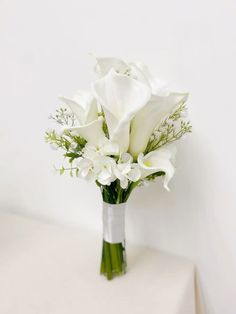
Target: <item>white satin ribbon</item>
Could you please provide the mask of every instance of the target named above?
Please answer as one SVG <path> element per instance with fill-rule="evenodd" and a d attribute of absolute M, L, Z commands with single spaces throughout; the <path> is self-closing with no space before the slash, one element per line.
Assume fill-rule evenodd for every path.
<path fill-rule="evenodd" d="M 123 243 L 125 239 L 125 203 L 119 204 L 110 204 L 103 202 L 103 238 L 106 242 L 111 243 Z"/>

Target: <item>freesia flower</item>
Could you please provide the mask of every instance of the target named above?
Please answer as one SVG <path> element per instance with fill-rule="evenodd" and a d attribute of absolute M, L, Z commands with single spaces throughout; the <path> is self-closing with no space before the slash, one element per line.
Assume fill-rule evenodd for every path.
<path fill-rule="evenodd" d="M 164 186 L 169 192 L 168 184 L 171 179 L 174 175 L 175 169 L 172 163 L 175 153 L 174 151 L 166 148 L 161 148 L 159 149 L 151 152 L 144 156 L 141 152 L 138 157 L 138 163 L 140 167 L 141 171 L 141 178 L 144 178 L 148 176 L 157 172 L 163 172 L 165 173 L 164 182 Z"/>
<path fill-rule="evenodd" d="M 117 153 L 117 145 L 112 143 L 108 138 L 104 140 L 99 142 L 99 145 L 95 146 L 88 144 L 86 144 L 83 150 L 82 158 L 87 161 L 81 165 L 86 168 L 81 170 L 86 172 L 91 171 L 93 174 L 94 180 L 98 182 L 103 185 L 110 185 L 116 178 L 114 173 L 114 169 L 116 165 L 116 163 L 114 159 L 108 155 L 112 154 Z M 80 168 L 80 165 L 77 166 Z"/>
<path fill-rule="evenodd" d="M 87 158 L 82 158 L 78 161 L 79 177 L 80 177 L 89 181 L 92 180 L 98 181 L 100 184 L 105 185 L 110 185 L 111 183 L 112 182 L 116 180 L 116 178 L 113 170 L 115 165 L 115 161 L 111 158 L 106 156 L 101 156 L 101 155 L 96 158 L 97 159 L 91 160 Z"/>
<path fill-rule="evenodd" d="M 98 145 L 100 153 L 103 155 L 109 155 L 118 156 L 120 151 L 119 146 L 119 145 L 106 137 L 102 138 L 101 139 Z"/>
<path fill-rule="evenodd" d="M 116 180 L 116 178 L 114 174 L 115 161 L 113 158 L 106 156 L 99 156 L 98 158 L 94 160 L 94 171 L 96 179 L 100 184 L 105 185 L 110 185 L 111 183 L 112 182 Z"/>
<path fill-rule="evenodd" d="M 119 148 L 118 144 L 113 142 L 107 138 L 105 137 L 101 139 L 100 139 L 96 145 L 86 144 L 83 150 L 83 156 L 92 160 L 93 160 L 99 155 L 103 156 L 107 156 L 111 155 L 114 156 L 118 156 L 119 154 Z"/>
<path fill-rule="evenodd" d="M 119 144 L 121 153 L 127 151 L 129 144 L 130 122 L 138 111 L 143 108 L 150 98 L 150 89 L 145 85 L 129 77 L 116 73 L 114 69 L 111 69 L 107 75 L 93 84 L 93 91 L 96 98 L 104 111 L 109 133 L 109 136 L 111 140 Z"/>
<path fill-rule="evenodd" d="M 139 180 L 141 176 L 141 173 L 140 168 L 137 163 L 132 163 L 133 159 L 131 155 L 127 153 L 123 153 L 120 158 L 114 170 L 116 177 L 120 180 L 120 184 L 123 189 L 127 188 L 129 181 L 135 182 Z"/>
<path fill-rule="evenodd" d="M 79 160 L 78 158 L 77 165 L 79 170 L 78 175 L 81 178 L 88 180 L 88 181 L 93 180 L 94 180 L 95 176 L 93 169 L 93 162 L 90 160 L 86 158 L 80 158 Z"/>

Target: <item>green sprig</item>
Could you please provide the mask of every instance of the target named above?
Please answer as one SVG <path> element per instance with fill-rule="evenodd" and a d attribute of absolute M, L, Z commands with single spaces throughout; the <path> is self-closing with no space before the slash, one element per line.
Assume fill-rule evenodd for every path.
<path fill-rule="evenodd" d="M 54 146 L 56 148 L 61 148 L 67 151 L 70 149 L 71 143 L 66 137 L 66 136 L 61 135 L 57 134 L 55 130 L 53 130 L 45 133 L 45 141 L 50 144 Z"/>
<path fill-rule="evenodd" d="M 153 134 L 151 136 L 146 149 L 144 154 L 146 154 L 159 148 L 167 144 L 180 139 L 184 134 L 193 132 L 192 131 L 192 127 L 190 121 L 186 121 L 182 119 L 183 115 L 187 110 L 186 103 L 181 103 L 179 107 L 163 121 L 158 129 L 154 130 Z M 179 123 L 179 125 L 176 124 L 177 120 Z"/>
<path fill-rule="evenodd" d="M 66 125 L 71 127 L 75 125 L 76 118 L 75 117 L 74 113 L 70 112 L 67 108 L 59 108 L 58 110 L 57 108 L 55 115 L 51 115 L 49 118 L 53 120 L 59 124 L 63 126 Z"/>

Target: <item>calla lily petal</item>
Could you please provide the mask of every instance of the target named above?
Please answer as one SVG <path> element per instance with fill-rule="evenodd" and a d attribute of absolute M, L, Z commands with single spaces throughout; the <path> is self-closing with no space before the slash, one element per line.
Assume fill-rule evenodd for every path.
<path fill-rule="evenodd" d="M 155 77 L 150 73 L 149 69 L 146 65 L 141 62 L 133 62 L 129 64 L 132 70 L 133 75 L 135 75 L 136 72 L 138 77 L 138 78 L 143 81 L 151 87 L 153 96 L 154 95 L 163 96 L 167 96 L 171 93 L 170 92 L 167 86 L 167 83 Z"/>
<path fill-rule="evenodd" d="M 93 96 L 90 92 L 79 90 L 74 96 L 73 98 L 76 102 L 82 106 L 84 110 L 85 122 L 85 123 L 89 123 L 97 119 L 98 115 L 98 112 L 97 105 Z"/>
<path fill-rule="evenodd" d="M 96 73 L 101 77 L 105 76 L 112 68 L 118 73 L 128 75 L 133 78 L 145 84 L 151 88 L 153 95 L 163 96 L 167 96 L 170 92 L 167 86 L 166 82 L 160 80 L 152 75 L 147 66 L 141 62 L 138 61 L 134 62 L 126 62 L 120 59 L 116 58 L 96 58 L 97 63 L 94 68 Z"/>
<path fill-rule="evenodd" d="M 172 112 L 176 107 L 187 100 L 188 94 L 178 93 L 171 93 L 170 95 L 165 97 L 159 96 L 153 96 L 146 106 L 143 107 L 136 115 L 132 122 L 131 127 L 130 144 L 129 151 L 132 155 L 136 157 L 140 152 L 144 152 L 145 150 L 151 135 L 153 133 L 154 129 L 158 128 L 160 124 L 166 116 Z M 143 127 L 143 123 L 145 123 L 145 127 Z"/>
<path fill-rule="evenodd" d="M 72 98 L 64 97 L 58 97 L 68 106 L 69 106 L 72 111 L 75 115 L 81 125 L 89 123 L 97 119 L 98 115 L 98 112 L 96 103 L 91 93 L 84 91 L 80 90 L 76 92 L 76 93 Z"/>
<path fill-rule="evenodd" d="M 100 117 L 99 119 L 92 122 L 88 124 L 82 126 L 66 128 L 63 131 L 68 130 L 77 135 L 85 139 L 86 140 L 88 144 L 92 145 L 97 146 L 100 141 L 105 137 L 105 135 L 103 131 L 103 121 L 104 119 Z"/>
<path fill-rule="evenodd" d="M 125 73 L 128 67 L 128 66 L 125 62 L 120 59 L 116 58 L 96 58 L 97 64 L 96 64 L 94 69 L 97 74 L 101 77 L 105 76 L 112 68 L 118 73 Z"/>
<path fill-rule="evenodd" d="M 169 192 L 168 184 L 170 180 L 173 176 L 175 171 L 175 169 L 171 161 L 173 157 L 173 151 L 166 149 L 162 148 L 151 152 L 144 156 L 141 152 L 138 157 L 138 163 L 140 167 L 141 171 L 141 178 L 144 178 L 152 174 L 160 171 L 165 172 L 164 185 L 164 186 Z"/>
<path fill-rule="evenodd" d="M 63 97 L 59 97 L 59 99 L 65 103 L 71 110 L 74 114 L 80 124 L 83 125 L 85 121 L 84 112 L 84 111 L 83 107 L 74 100 L 71 98 Z"/>
<path fill-rule="evenodd" d="M 127 150 L 129 143 L 129 135 L 130 121 L 139 110 L 147 103 L 150 98 L 150 89 L 142 83 L 124 75 L 117 74 L 113 68 L 106 76 L 94 83 L 93 88 L 94 94 L 104 111 L 109 132 L 110 138 L 120 145 L 121 153 Z"/>
<path fill-rule="evenodd" d="M 95 120 L 97 120 L 98 116 L 98 108 L 95 100 L 93 99 L 92 101 L 87 108 L 86 112 L 85 113 L 85 119 L 86 123 L 89 123 Z"/>

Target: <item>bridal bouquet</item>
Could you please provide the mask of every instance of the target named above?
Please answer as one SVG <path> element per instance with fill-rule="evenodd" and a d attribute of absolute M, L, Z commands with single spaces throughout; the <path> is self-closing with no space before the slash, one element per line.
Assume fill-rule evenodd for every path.
<path fill-rule="evenodd" d="M 51 117 L 58 124 L 59 128 L 46 132 L 46 141 L 56 148 L 62 149 L 67 166 L 63 165 L 58 171 L 62 174 L 67 171 L 73 176 L 95 182 L 101 191 L 103 202 L 103 242 L 101 266 L 101 272 L 110 280 L 116 275 L 125 273 L 126 266 L 124 220 L 126 203 L 132 191 L 146 182 L 155 180 L 159 177 L 163 177 L 164 188 L 169 190 L 168 184 L 175 171 L 174 165 L 175 151 L 172 143 L 191 131 L 191 123 L 185 120 L 187 95 L 183 93 L 170 92 L 167 86 L 151 75 L 147 67 L 139 62 L 128 63 L 116 58 L 98 58 L 95 70 L 98 77 L 92 84 L 90 92 L 78 90 L 72 98 L 60 97 L 64 105 Z"/>

